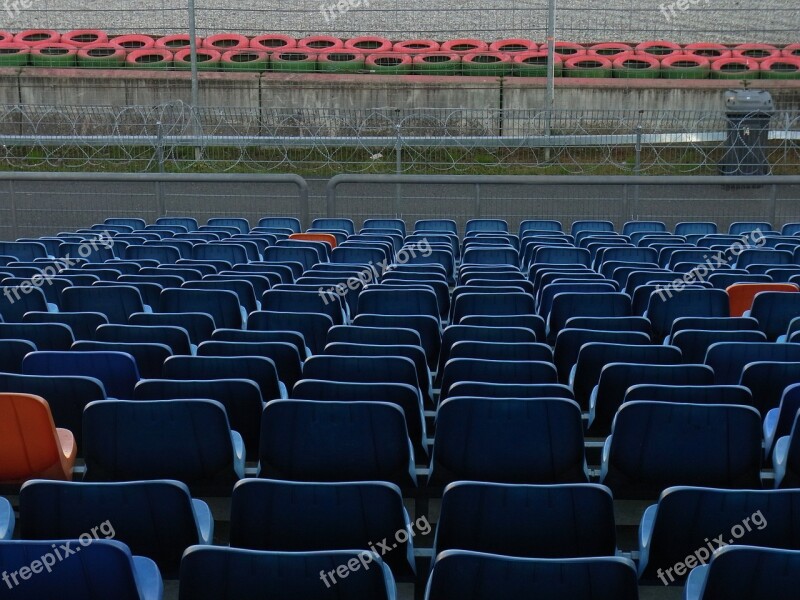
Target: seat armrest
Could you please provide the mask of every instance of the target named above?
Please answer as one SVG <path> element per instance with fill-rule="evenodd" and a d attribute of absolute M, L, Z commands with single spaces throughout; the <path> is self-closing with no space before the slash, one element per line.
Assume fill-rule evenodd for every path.
<path fill-rule="evenodd" d="M 209 545 L 213 544 L 214 525 L 214 520 L 209 506 L 204 501 L 197 499 L 191 499 L 192 505 L 198 532 L 198 544 L 203 545 Z"/>
<path fill-rule="evenodd" d="M 245 448 L 242 436 L 237 431 L 231 430 L 231 435 L 233 450 L 233 461 L 234 471 L 240 479 L 244 478 L 245 462 Z"/>
<path fill-rule="evenodd" d="M 786 474 L 788 455 L 791 440 L 790 436 L 783 436 L 776 441 L 773 457 L 773 465 L 775 473 L 775 487 L 778 488 Z"/>
<path fill-rule="evenodd" d="M 683 600 L 700 600 L 702 597 L 710 566 L 708 565 L 702 565 L 697 567 L 696 567 L 690 571 L 684 588 Z"/>
<path fill-rule="evenodd" d="M 654 525 L 656 520 L 658 504 L 655 504 L 648 507 L 643 514 L 638 533 L 639 543 L 639 560 L 638 567 L 640 576 L 644 571 L 648 564 L 650 547 Z"/>

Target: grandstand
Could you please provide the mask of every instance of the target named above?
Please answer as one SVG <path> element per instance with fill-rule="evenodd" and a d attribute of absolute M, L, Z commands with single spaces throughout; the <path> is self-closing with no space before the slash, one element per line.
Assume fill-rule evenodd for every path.
<path fill-rule="evenodd" d="M 658 220 L 612 221 L 524 219 L 512 228 L 501 218 L 451 219 L 318 218 L 306 223 L 294 217 L 161 217 L 150 222 L 123 214 L 83 228 L 0 244 L 0 598 L 250 600 L 255 598 L 485 600 L 500 598 L 632 599 L 794 599 L 800 582 L 800 412 L 800 223 L 686 221 L 669 228 Z"/>

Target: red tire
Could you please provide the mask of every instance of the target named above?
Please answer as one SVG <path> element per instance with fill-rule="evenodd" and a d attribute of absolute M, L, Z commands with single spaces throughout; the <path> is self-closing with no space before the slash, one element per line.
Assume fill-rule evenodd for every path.
<path fill-rule="evenodd" d="M 437 42 L 433 40 L 426 40 L 421 39 L 417 40 L 410 40 L 396 43 L 393 47 L 393 52 L 407 53 L 412 54 L 418 54 L 436 52 L 440 50 L 441 45 Z"/>
<path fill-rule="evenodd" d="M 415 74 L 430 75 L 451 75 L 460 74 L 461 70 L 462 57 L 459 53 L 435 51 L 431 52 L 418 54 L 413 56 L 413 69 Z"/>
<path fill-rule="evenodd" d="M 33 29 L 20 32 L 14 36 L 13 41 L 27 44 L 30 46 L 34 46 L 43 43 L 58 43 L 61 39 L 61 34 L 54 30 Z"/>
<path fill-rule="evenodd" d="M 742 44 L 737 46 L 733 50 L 733 57 L 752 59 L 760 62 L 769 58 L 776 58 L 781 56 L 781 51 L 774 46 L 767 44 Z"/>
<path fill-rule="evenodd" d="M 591 77 L 608 78 L 612 77 L 613 70 L 613 65 L 611 60 L 602 56 L 589 56 L 584 54 L 573 56 L 564 61 L 564 66 L 563 75 L 571 77 Z"/>
<path fill-rule="evenodd" d="M 265 51 L 269 53 L 296 48 L 298 43 L 295 38 L 287 35 L 275 34 L 266 34 L 255 37 L 250 40 L 249 48 L 259 51 Z"/>
<path fill-rule="evenodd" d="M 0 67 L 13 67 L 26 66 L 29 62 L 29 58 L 31 47 L 26 44 L 15 42 L 0 42 Z"/>
<path fill-rule="evenodd" d="M 109 43 L 123 48 L 129 51 L 153 48 L 156 42 L 154 38 L 144 35 L 122 35 L 110 39 Z"/>
<path fill-rule="evenodd" d="M 662 72 L 662 78 L 667 79 L 700 79 L 707 78 L 710 73 L 710 62 L 706 57 L 683 54 L 674 54 L 665 57 L 661 60 Z"/>
<path fill-rule="evenodd" d="M 711 43 L 692 43 L 684 47 L 684 54 L 705 57 L 712 61 L 724 58 L 730 58 L 732 55 L 732 51 L 727 47 L 721 44 Z"/>
<path fill-rule="evenodd" d="M 379 54 L 371 54 L 366 57 L 365 64 L 365 69 L 380 74 L 389 74 L 394 75 L 411 73 L 413 64 L 413 59 L 411 55 L 403 53 L 381 53 Z"/>
<path fill-rule="evenodd" d="M 581 56 L 586 54 L 586 48 L 580 44 L 562 41 L 555 41 L 555 54 L 559 56 L 564 60 L 573 57 Z M 539 50 L 543 52 L 548 52 L 548 44 L 545 43 L 540 46 Z"/>
<path fill-rule="evenodd" d="M 476 39 L 458 39 L 445 42 L 441 45 L 441 51 L 448 52 L 453 52 L 464 55 L 474 52 L 484 52 L 489 51 L 489 47 L 487 43 Z"/>
<path fill-rule="evenodd" d="M 108 36 L 105 32 L 98 30 L 86 29 L 84 30 L 74 30 L 62 35 L 61 38 L 61 42 L 64 43 L 71 44 L 76 47 L 81 48 L 88 45 L 98 43 L 108 43 Z"/>
<path fill-rule="evenodd" d="M 145 68 L 150 69 L 155 68 L 164 69 L 172 66 L 174 56 L 172 52 L 166 49 L 153 47 L 153 48 L 140 49 L 129 52 L 126 58 L 126 65 L 130 68 L 141 69 Z"/>
<path fill-rule="evenodd" d="M 13 42 L 14 38 L 13 34 L 9 32 L 5 31 L 0 31 L 0 43 L 9 43 Z"/>
<path fill-rule="evenodd" d="M 298 41 L 296 48 L 313 53 L 327 50 L 344 48 L 344 42 L 340 39 L 332 36 L 320 35 L 318 36 L 312 36 L 304 38 Z"/>
<path fill-rule="evenodd" d="M 491 52 L 499 52 L 509 54 L 516 54 L 524 52 L 538 51 L 539 45 L 530 40 L 517 38 L 510 38 L 508 39 L 498 40 L 491 44 L 489 48 Z"/>
<path fill-rule="evenodd" d="M 172 52 L 177 52 L 178 50 L 190 48 L 190 38 L 188 34 L 175 34 L 162 37 L 157 40 L 154 46 L 155 48 L 168 50 Z M 196 37 L 196 46 L 198 49 L 202 48 L 202 37 Z"/>
<path fill-rule="evenodd" d="M 792 44 L 785 47 L 783 49 L 781 52 L 782 56 L 787 57 L 800 57 L 800 43 L 795 43 L 797 44 Z"/>
<path fill-rule="evenodd" d="M 657 40 L 653 41 L 649 41 L 638 44 L 634 50 L 636 54 L 647 54 L 652 56 L 661 57 L 669 56 L 682 53 L 682 49 L 680 45 L 673 42 L 661 40 Z"/>
<path fill-rule="evenodd" d="M 621 54 L 613 58 L 612 63 L 613 70 L 620 70 L 631 69 L 630 61 L 634 61 L 646 63 L 647 67 L 643 65 L 635 67 L 644 71 L 659 71 L 661 68 L 661 61 L 655 57 L 647 55 L 637 55 L 632 52 Z"/>
<path fill-rule="evenodd" d="M 512 55 L 515 71 L 518 76 L 527 77 L 547 77 L 548 52 L 544 51 L 531 51 L 533 52 L 520 53 Z M 554 54 L 554 72 L 555 76 L 561 76 L 563 68 L 563 60 L 558 54 Z"/>
<path fill-rule="evenodd" d="M 745 78 L 744 75 L 748 78 L 757 78 L 761 67 L 757 61 L 750 59 L 730 57 L 716 59 L 711 64 L 711 77 L 717 79 L 728 79 Z"/>
<path fill-rule="evenodd" d="M 235 50 L 250 48 L 250 40 L 246 36 L 238 34 L 231 34 L 227 33 L 209 36 L 203 40 L 203 48 L 207 48 L 223 52 L 230 50 Z"/>
<path fill-rule="evenodd" d="M 375 36 L 362 36 L 347 40 L 344 45 L 345 48 L 351 50 L 363 53 L 378 53 L 391 52 L 393 47 L 392 42 L 386 38 Z"/>
<path fill-rule="evenodd" d="M 800 58 L 794 57 L 773 57 L 764 60 L 759 63 L 760 73 L 761 79 L 800 79 Z"/>
<path fill-rule="evenodd" d="M 201 48 L 196 51 L 197 57 L 197 68 L 200 70 L 215 70 L 219 68 L 222 55 L 218 50 L 207 48 Z M 185 48 L 177 51 L 174 55 L 174 60 L 175 68 L 183 70 L 191 68 L 191 48 Z"/>
<path fill-rule="evenodd" d="M 78 49 L 78 65 L 82 67 L 95 68 L 119 68 L 124 66 L 127 52 L 123 47 L 107 43 L 97 43 L 84 46 Z"/>
<path fill-rule="evenodd" d="M 55 43 L 41 43 L 31 48 L 30 55 L 30 61 L 33 66 L 40 66 L 52 68 L 58 68 L 76 66 L 78 49 L 71 44 Z"/>
<path fill-rule="evenodd" d="M 601 43 L 590 46 L 587 52 L 588 55 L 593 56 L 602 56 L 614 59 L 626 53 L 633 53 L 633 47 L 627 44 L 611 42 L 612 43 Z"/>

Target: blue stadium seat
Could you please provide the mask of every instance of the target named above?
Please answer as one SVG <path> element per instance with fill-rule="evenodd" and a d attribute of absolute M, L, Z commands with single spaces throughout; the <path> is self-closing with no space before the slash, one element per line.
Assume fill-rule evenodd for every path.
<path fill-rule="evenodd" d="M 559 294 L 572 293 L 613 293 L 618 290 L 614 282 L 608 281 L 593 280 L 589 281 L 577 281 L 559 280 L 542 287 L 539 292 L 538 312 L 546 321 L 551 313 L 554 298 Z"/>
<path fill-rule="evenodd" d="M 421 339 L 418 332 L 409 328 L 401 328 L 387 329 L 376 327 L 364 327 L 352 325 L 348 326 L 334 326 L 328 332 L 327 343 L 345 343 L 379 345 L 401 345 L 422 346 Z"/>
<path fill-rule="evenodd" d="M 423 219 L 415 222 L 414 229 L 416 231 L 439 231 L 448 232 L 457 235 L 458 233 L 456 222 L 452 220 L 444 219 Z"/>
<path fill-rule="evenodd" d="M 242 328 L 243 322 L 238 297 L 234 292 L 223 290 L 198 290 L 182 288 L 178 289 L 164 289 L 161 294 L 161 307 L 163 312 L 170 313 L 179 313 L 192 312 L 209 314 L 214 321 L 215 327 L 224 328 Z"/>
<path fill-rule="evenodd" d="M 42 377 L 57 376 L 79 376 L 95 378 L 102 383 L 109 398 L 128 399 L 133 397 L 133 388 L 140 377 L 135 360 L 130 354 L 114 351 L 75 352 L 67 351 L 37 351 L 26 355 L 22 363 L 22 374 Z"/>
<path fill-rule="evenodd" d="M 127 260 L 133 261 L 144 260 L 156 260 L 160 264 L 174 264 L 183 257 L 177 247 L 170 245 L 152 245 L 145 244 L 141 245 L 130 245 L 125 249 L 123 257 Z"/>
<path fill-rule="evenodd" d="M 335 324 L 329 315 L 304 312 L 286 312 L 258 311 L 251 314 L 248 319 L 248 329 L 259 331 L 295 331 L 301 333 L 304 337 L 307 348 L 313 355 L 321 352 L 326 344 L 327 332 Z"/>
<path fill-rule="evenodd" d="M 163 582 L 156 564 L 148 558 L 132 555 L 126 544 L 110 539 L 93 539 L 88 545 L 75 540 L 50 539 L 45 541 L 11 540 L 0 542 L 0 562 L 5 570 L 14 575 L 17 585 L 8 584 L 12 590 L 7 597 L 22 600 L 42 600 L 50 598 L 79 598 L 83 600 L 106 600 L 111 594 L 117 600 L 161 600 L 163 596 Z M 35 558 L 39 563 L 39 571 L 31 575 L 30 566 Z M 29 570 L 27 579 L 16 579 L 17 574 L 25 568 Z M 53 560 L 57 567 L 41 568 L 44 560 Z M 57 555 L 62 559 L 55 563 Z"/>
<path fill-rule="evenodd" d="M 312 221 L 311 228 L 316 229 L 324 229 L 343 230 L 349 235 L 355 235 L 355 229 L 352 219 L 340 218 L 317 218 Z"/>
<path fill-rule="evenodd" d="M 614 230 L 614 226 L 612 222 L 599 220 L 580 220 L 573 222 L 571 228 L 571 233 L 573 236 L 582 231 L 613 232 Z"/>
<path fill-rule="evenodd" d="M 443 551 L 456 549 L 532 558 L 565 558 L 614 556 L 616 552 L 616 539 L 613 498 L 607 488 L 594 484 L 530 485 L 468 482 L 462 481 L 449 484 L 444 491 L 433 551 L 434 556 Z"/>
<path fill-rule="evenodd" d="M 7 499 L 0 497 L 0 541 L 11 539 L 13 535 L 15 527 L 15 514 L 12 505 Z"/>
<path fill-rule="evenodd" d="M 699 567 L 692 572 L 686 585 L 684 597 L 687 600 L 790 600 L 795 598 L 797 588 L 800 583 L 800 551 L 744 546 L 727 546 L 715 552 L 710 564 Z"/>
<path fill-rule="evenodd" d="M 719 342 L 767 342 L 766 335 L 759 331 L 743 330 L 720 331 L 716 330 L 698 330 L 684 329 L 669 337 L 669 343 L 679 348 L 683 356 L 683 362 L 689 364 L 703 363 L 708 349 L 712 345 Z"/>
<path fill-rule="evenodd" d="M 287 397 L 287 390 L 279 380 L 275 363 L 271 359 L 261 356 L 247 356 L 243 357 L 231 356 L 220 357 L 214 356 L 172 356 L 163 363 L 163 375 L 164 379 L 188 380 L 250 379 L 258 386 L 265 401 Z"/>
<path fill-rule="evenodd" d="M 295 345 L 287 342 L 267 342 L 223 341 L 212 340 L 201 343 L 197 349 L 197 356 L 237 357 L 258 356 L 269 358 L 275 365 L 279 380 L 283 383 L 287 390 L 291 390 L 294 385 L 301 377 L 302 359 Z"/>
<path fill-rule="evenodd" d="M 96 341 L 135 344 L 159 344 L 167 346 L 172 354 L 179 355 L 191 355 L 191 344 L 188 332 L 180 327 L 164 325 L 156 326 L 124 325 L 107 324 L 97 328 L 95 336 Z"/>
<path fill-rule="evenodd" d="M 548 329 L 548 339 L 554 342 L 559 332 L 563 329 L 570 318 L 577 316 L 614 317 L 631 316 L 631 299 L 627 294 L 610 292 L 602 293 L 566 293 L 558 294 L 554 299 L 547 325 Z"/>
<path fill-rule="evenodd" d="M 365 230 L 376 229 L 394 229 L 399 231 L 404 238 L 406 234 L 406 225 L 403 219 L 366 219 L 363 223 L 363 227 Z"/>
<path fill-rule="evenodd" d="M 439 318 L 440 312 L 436 295 L 431 289 L 413 288 L 399 292 L 395 289 L 388 289 L 381 285 L 377 286 L 370 286 L 362 291 L 359 296 L 357 314 L 400 315 L 427 315 Z"/>
<path fill-rule="evenodd" d="M 424 600 L 451 600 L 455 598 L 469 598 L 473 600 L 490 600 L 498 598 L 512 598 L 563 599 L 591 598 L 595 600 L 638 600 L 638 592 L 635 566 L 631 560 L 619 557 L 603 557 L 560 559 L 521 558 L 459 550 L 448 550 L 435 557 Z"/>
<path fill-rule="evenodd" d="M 587 318 L 576 317 L 567 322 L 568 328 L 561 330 L 556 339 L 554 350 L 554 363 L 557 369 L 560 383 L 568 383 L 571 370 L 577 361 L 580 349 L 584 344 L 592 342 L 600 342 L 629 345 L 649 345 L 651 340 L 648 334 L 638 331 L 624 331 L 593 329 L 585 329 L 573 328 L 573 324 L 583 324 Z M 610 319 L 595 319 L 600 323 L 604 323 Z"/>
<path fill-rule="evenodd" d="M 620 408 L 615 418 L 612 433 L 605 442 L 601 471 L 601 482 L 611 488 L 615 498 L 653 498 L 669 486 L 688 485 L 726 488 L 760 488 L 761 442 L 761 417 L 754 408 L 744 406 L 683 404 L 658 402 L 628 402 Z"/>
<path fill-rule="evenodd" d="M 699 234 L 708 235 L 717 233 L 717 227 L 716 223 L 710 222 L 681 222 L 676 225 L 675 230 L 675 235 L 684 235 Z"/>
<path fill-rule="evenodd" d="M 789 386 L 800 381 L 800 362 L 768 362 L 753 362 L 746 365 L 742 371 L 740 385 L 749 388 L 753 397 L 753 406 L 764 416 L 771 410 L 779 407 L 785 389 Z"/>
<path fill-rule="evenodd" d="M 588 430 L 592 435 L 609 435 L 615 414 L 625 401 L 626 390 L 637 384 L 663 384 L 677 386 L 700 386 L 713 384 L 714 374 L 710 367 L 703 365 L 660 365 L 625 363 L 610 363 L 603 366 L 598 383 L 593 390 L 590 399 Z"/>
<path fill-rule="evenodd" d="M 250 230 L 249 222 L 243 218 L 211 218 L 206 222 L 210 226 L 220 226 L 235 227 L 242 233 L 248 233 Z"/>
<path fill-rule="evenodd" d="M 524 293 L 463 293 L 455 299 L 452 310 L 452 322 L 458 324 L 464 317 L 479 315 L 484 316 L 488 315 L 501 316 L 516 316 L 529 315 L 535 313 L 534 298 L 530 294 Z"/>
<path fill-rule="evenodd" d="M 98 352 L 111 351 L 129 354 L 134 358 L 139 375 L 143 378 L 160 377 L 163 363 L 173 353 L 167 345 L 156 343 L 129 343 L 94 341 L 86 341 L 82 340 L 74 343 L 69 350 L 79 352 Z"/>
<path fill-rule="evenodd" d="M 187 550 L 181 564 L 179 600 L 263 600 L 265 590 L 279 591 L 279 597 L 321 600 L 396 600 L 396 590 L 392 573 L 376 553 L 360 551 L 275 552 L 216 547 L 197 546 Z M 336 574 L 340 565 L 357 565 L 344 578 Z"/>
<path fill-rule="evenodd" d="M 786 387 L 781 398 L 780 406 L 769 411 L 766 415 L 764 421 L 765 454 L 768 458 L 770 456 L 776 440 L 782 437 L 790 435 L 794 424 L 795 417 L 800 407 L 800 382 Z"/>
<path fill-rule="evenodd" d="M 517 343 L 508 343 L 473 341 L 458 341 L 450 348 L 450 358 L 481 358 L 489 360 L 508 360 L 553 362 L 553 351 L 547 344 L 533 342 Z"/>
<path fill-rule="evenodd" d="M 294 234 L 303 231 L 299 219 L 291 217 L 264 217 L 258 221 L 258 227 L 277 228 L 283 228 L 291 230 Z"/>
<path fill-rule="evenodd" d="M 0 290 L 0 317 L 4 323 L 19 323 L 23 322 L 23 314 L 34 311 L 43 312 L 48 312 L 49 308 L 45 295 L 41 288 L 37 287 L 31 287 L 27 293 L 22 291 L 22 288 L 14 287 L 2 287 Z"/>
<path fill-rule="evenodd" d="M 662 339 L 671 333 L 673 322 L 677 319 L 683 317 L 729 317 L 729 300 L 727 295 L 723 290 L 709 289 L 684 289 L 679 291 L 670 289 L 664 292 L 653 292 L 650 296 L 647 311 L 644 316 L 651 321 L 654 335 L 656 340 Z"/>
<path fill-rule="evenodd" d="M 713 550 L 721 546 L 717 537 L 724 533 L 723 543 L 745 543 L 752 546 L 793 549 L 800 549 L 800 490 L 724 490 L 707 488 L 675 487 L 663 491 L 656 505 L 650 506 L 644 513 L 639 532 L 640 576 L 643 580 L 655 582 L 659 578 L 663 584 L 683 583 L 687 574 L 684 568 L 682 574 L 675 573 L 674 566 L 694 554 L 694 564 L 708 564 Z M 732 531 L 737 534 L 737 540 L 732 538 Z"/>
<path fill-rule="evenodd" d="M 133 229 L 143 229 L 146 225 L 146 221 L 140 218 L 126 217 L 124 218 L 119 217 L 115 218 L 108 218 L 104 220 L 104 224 L 111 225 L 118 225 L 129 226 Z"/>
<path fill-rule="evenodd" d="M 54 323 L 0 323 L 0 340 L 25 340 L 34 344 L 37 350 L 68 350 L 74 341 L 71 329 L 66 325 Z"/>
<path fill-rule="evenodd" d="M 772 225 L 767 222 L 734 222 L 729 227 L 728 233 L 731 235 L 739 235 L 748 234 L 759 229 L 762 232 L 767 232 L 772 231 Z"/>
<path fill-rule="evenodd" d="M 528 384 L 556 384 L 558 379 L 556 368 L 551 362 L 535 361 L 491 360 L 466 358 L 448 359 L 443 368 L 441 382 L 440 401 L 452 396 L 450 389 L 455 383 L 466 381 L 489 383 Z"/>
<path fill-rule="evenodd" d="M 659 221 L 629 221 L 624 224 L 622 232 L 623 235 L 630 235 L 635 232 L 666 232 L 667 230 L 665 224 Z"/>
<path fill-rule="evenodd" d="M 60 323 L 68 326 L 72 331 L 75 340 L 85 339 L 88 340 L 95 339 L 96 328 L 103 324 L 108 324 L 107 316 L 97 313 L 69 313 L 65 312 L 53 313 L 47 312 L 33 311 L 25 314 L 22 320 L 23 323 Z"/>
<path fill-rule="evenodd" d="M 387 482 L 329 483 L 310 483 L 251 479 L 236 483 L 231 498 L 230 542 L 232 547 L 258 550 L 296 552 L 309 551 L 359 549 L 367 552 L 376 540 L 388 539 L 394 541 L 396 531 L 406 531 L 406 541 L 394 544 L 391 553 L 386 553 L 385 559 L 395 576 L 408 577 L 415 573 L 413 542 L 409 532 L 414 528 L 404 507 L 401 491 L 397 486 Z"/>
<path fill-rule="evenodd" d="M 298 481 L 388 481 L 404 487 L 416 486 L 413 448 L 409 438 L 402 410 L 395 405 L 382 402 L 320 402 L 300 400 L 279 400 L 268 403 L 263 412 L 261 434 L 259 475 L 265 478 Z M 353 452 L 352 448 L 372 448 L 372 452 Z"/>
<path fill-rule="evenodd" d="M 39 258 L 48 258 L 48 254 L 44 243 L 40 242 L 20 242 L 4 241 L 0 243 L 0 255 L 7 256 L 12 256 L 21 261 L 33 261 Z"/>
<path fill-rule="evenodd" d="M 176 572 L 183 552 L 189 545 L 212 544 L 214 523 L 210 509 L 204 501 L 191 499 L 188 488 L 180 482 L 164 480 L 118 483 L 59 482 L 42 480 L 29 480 L 22 487 L 19 494 L 20 536 L 25 540 L 76 539 L 103 524 L 113 527 L 114 539 L 124 543 L 136 554 L 151 558 L 164 570 Z"/>
<path fill-rule="evenodd" d="M 430 480 L 437 485 L 459 480 L 486 481 L 508 483 L 566 483 L 587 481 L 580 410 L 575 401 L 560 399 L 493 399 L 460 397 L 445 400 L 439 406 Z"/>
<path fill-rule="evenodd" d="M 674 321 L 671 330 L 673 336 L 678 332 L 684 330 L 736 331 L 749 331 L 758 330 L 758 322 L 754 319 L 750 317 L 721 317 L 717 318 L 699 317 L 680 317 Z"/>
<path fill-rule="evenodd" d="M 715 373 L 715 384 L 736 385 L 740 383 L 742 372 L 746 365 L 753 362 L 800 362 L 800 344 L 794 344 L 790 343 L 782 344 L 763 342 L 718 342 L 709 347 L 704 362 L 713 368 Z"/>
<path fill-rule="evenodd" d="M 245 451 L 241 436 L 230 428 L 224 407 L 219 402 L 208 400 L 172 400 L 161 401 L 108 401 L 92 402 L 85 408 L 83 427 L 86 467 L 84 481 L 132 481 L 158 479 L 174 479 L 184 482 L 193 489 L 225 488 L 244 476 Z"/>
<path fill-rule="evenodd" d="M 772 292 L 767 291 L 756 294 L 750 311 L 744 314 L 758 321 L 759 329 L 764 332 L 771 341 L 777 340 L 779 336 L 785 334 L 790 323 L 793 319 L 800 315 L 800 293 L 784 292 Z"/>
<path fill-rule="evenodd" d="M 638 401 L 656 401 L 676 403 L 705 404 L 729 404 L 753 406 L 753 398 L 750 390 L 742 386 L 724 385 L 708 385 L 690 386 L 647 384 L 638 384 L 630 387 L 625 393 L 625 402 Z"/>
<path fill-rule="evenodd" d="M 798 424 L 800 420 L 800 411 L 794 417 L 794 421 L 789 435 L 778 438 L 774 443 L 773 465 L 775 470 L 775 488 L 795 488 L 800 487 L 800 428 Z"/>
<path fill-rule="evenodd" d="M 196 231 L 198 228 L 198 223 L 196 219 L 189 217 L 161 217 L 156 219 L 155 224 L 168 226 L 173 225 L 184 227 L 188 231 Z"/>

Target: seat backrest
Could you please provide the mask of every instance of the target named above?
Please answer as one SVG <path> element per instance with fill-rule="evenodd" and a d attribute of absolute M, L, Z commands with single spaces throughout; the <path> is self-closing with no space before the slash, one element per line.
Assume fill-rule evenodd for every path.
<path fill-rule="evenodd" d="M 627 294 L 614 292 L 592 293 L 564 293 L 554 296 L 552 307 L 548 321 L 548 337 L 554 341 L 559 331 L 563 329 L 568 319 L 577 316 L 606 316 L 610 317 L 631 316 L 631 299 Z"/>
<path fill-rule="evenodd" d="M 775 340 L 780 336 L 785 334 L 790 323 L 793 319 L 800 315 L 800 295 L 796 289 L 792 292 L 786 291 L 766 291 L 760 292 L 754 297 L 752 307 L 749 315 L 757 320 L 760 328 L 770 340 Z"/>
<path fill-rule="evenodd" d="M 557 384 L 557 373 L 555 367 L 551 362 L 536 361 L 492 360 L 467 358 L 450 358 L 444 366 L 441 381 L 440 401 L 450 396 L 450 389 L 456 382 L 469 381 L 490 383 L 529 384 Z"/>
<path fill-rule="evenodd" d="M 334 324 L 332 318 L 325 314 L 294 312 L 257 311 L 251 314 L 248 319 L 248 330 L 281 331 L 296 331 L 303 335 L 307 346 L 312 353 L 320 353 L 325 346 L 327 337 L 327 332 Z"/>
<path fill-rule="evenodd" d="M 730 316 L 741 316 L 752 308 L 756 295 L 763 292 L 797 292 L 798 288 L 797 285 L 788 283 L 737 283 L 728 287 L 726 291 L 729 297 L 730 307 Z"/>
<path fill-rule="evenodd" d="M 670 339 L 670 343 L 680 349 L 683 355 L 683 361 L 688 364 L 701 363 L 705 360 L 706 352 L 711 345 L 718 342 L 767 342 L 766 335 L 759 331 L 741 330 L 728 331 L 706 330 L 696 330 L 686 329 L 677 332 Z"/>
<path fill-rule="evenodd" d="M 0 317 L 4 322 L 13 323 L 18 323 L 23 322 L 23 315 L 32 311 L 37 311 L 48 312 L 47 300 L 44 293 L 40 287 L 30 287 L 25 293 L 22 287 L 9 287 L 5 286 L 0 289 Z"/>
<path fill-rule="evenodd" d="M 284 384 L 288 390 L 292 388 L 301 375 L 301 366 L 302 360 L 296 345 L 286 342 L 274 342 L 218 341 L 212 340 L 201 343 L 197 349 L 197 356 L 239 357 L 256 356 L 268 357 L 275 365 L 279 379 Z"/>
<path fill-rule="evenodd" d="M 554 362 L 558 371 L 559 381 L 565 384 L 569 382 L 570 371 L 577 362 L 580 349 L 584 344 L 592 342 L 601 342 L 630 345 L 648 345 L 651 341 L 648 334 L 636 331 L 616 331 L 580 329 L 571 327 L 577 318 L 573 318 L 568 323 L 569 327 L 560 331 L 556 339 L 554 350 Z"/>
<path fill-rule="evenodd" d="M 242 318 L 238 296 L 234 292 L 225 290 L 200 290 L 180 288 L 178 289 L 164 289 L 161 294 L 161 307 L 164 312 L 172 313 L 193 312 L 209 314 L 213 318 L 215 326 L 221 328 L 242 328 Z"/>
<path fill-rule="evenodd" d="M 62 312 L 54 313 L 39 311 L 32 311 L 25 314 L 21 322 L 26 323 L 60 323 L 69 326 L 75 340 L 85 339 L 89 340 L 94 339 L 96 330 L 100 325 L 109 323 L 107 318 L 104 314 L 90 312 L 88 313 L 74 313 Z"/>
<path fill-rule="evenodd" d="M 636 384 L 627 389 L 624 396 L 625 402 L 636 401 L 655 401 L 698 404 L 731 404 L 753 406 L 753 397 L 749 389 L 743 386 L 725 385 L 701 385 L 697 386 L 646 384 Z"/>
<path fill-rule="evenodd" d="M 152 343 L 163 344 L 170 348 L 172 354 L 181 355 L 191 354 L 189 333 L 182 327 L 164 325 L 156 326 L 116 325 L 109 324 L 98 327 L 96 331 L 96 340 L 103 342 L 130 343 Z"/>
<path fill-rule="evenodd" d="M 248 379 L 257 384 L 265 400 L 276 399 L 282 397 L 282 392 L 275 364 L 270 358 L 262 356 L 172 356 L 163 363 L 163 375 L 165 379 L 188 380 Z"/>
<path fill-rule="evenodd" d="M 27 375 L 46 376 L 60 375 L 93 377 L 102 383 L 109 397 L 121 399 L 129 399 L 133 397 L 133 388 L 140 377 L 135 359 L 130 354 L 117 351 L 89 351 L 85 352 L 57 351 L 33 352 L 25 357 L 22 364 L 22 372 Z"/>
<path fill-rule="evenodd" d="M 780 344 L 764 342 L 719 342 L 709 346 L 704 363 L 712 367 L 715 373 L 715 383 L 719 384 L 734 385 L 739 384 L 744 367 L 749 363 L 769 361 L 774 362 L 800 362 L 800 344 L 794 343 Z"/>
<path fill-rule="evenodd" d="M 645 317 L 651 321 L 656 341 L 670 334 L 673 322 L 678 318 L 691 316 L 700 317 L 729 317 L 728 295 L 723 291 L 715 289 L 684 289 L 680 291 L 667 288 L 663 291 L 651 293 Z"/>
<path fill-rule="evenodd" d="M 800 362 L 752 362 L 743 367 L 740 384 L 750 390 L 753 396 L 753 405 L 762 415 L 779 406 L 785 389 L 789 386 L 800 381 Z"/>

